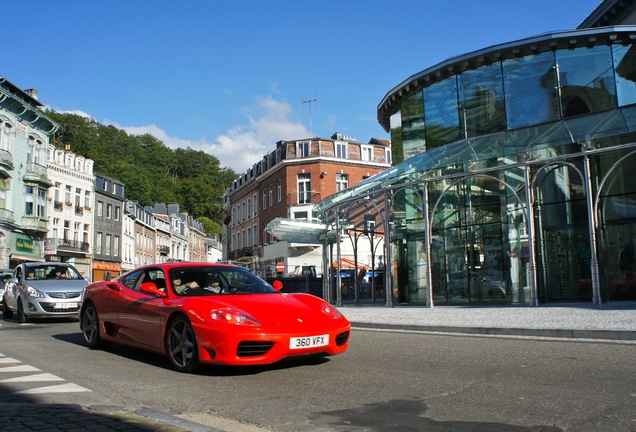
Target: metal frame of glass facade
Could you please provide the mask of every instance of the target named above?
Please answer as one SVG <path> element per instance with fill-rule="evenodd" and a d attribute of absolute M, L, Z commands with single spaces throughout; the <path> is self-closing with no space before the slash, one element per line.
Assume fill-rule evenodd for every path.
<path fill-rule="evenodd" d="M 378 120 L 391 134 L 394 159 L 401 164 L 320 202 L 316 209 L 325 224 L 338 233 L 365 214 L 374 212 L 382 226 L 386 251 L 385 296 L 388 307 L 398 303 L 426 305 L 480 303 L 529 304 L 578 301 L 595 303 L 636 298 L 636 177 L 629 172 L 636 164 L 636 27 L 618 26 L 547 34 L 453 58 L 409 78 L 388 93 L 378 108 Z M 336 291 L 335 302 L 341 304 L 341 295 Z"/>

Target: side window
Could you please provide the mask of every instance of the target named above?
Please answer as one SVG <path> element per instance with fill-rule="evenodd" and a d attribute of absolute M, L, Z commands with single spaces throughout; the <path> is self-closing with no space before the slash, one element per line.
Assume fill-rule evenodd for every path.
<path fill-rule="evenodd" d="M 159 269 L 152 269 L 147 271 L 144 277 L 143 282 L 152 282 L 156 285 L 159 290 L 165 291 L 166 287 L 166 282 L 165 275 L 163 271 Z"/>
<path fill-rule="evenodd" d="M 127 287 L 131 289 L 134 289 L 141 274 L 141 271 L 137 271 L 128 275 L 124 278 L 122 279 L 121 283 Z"/>

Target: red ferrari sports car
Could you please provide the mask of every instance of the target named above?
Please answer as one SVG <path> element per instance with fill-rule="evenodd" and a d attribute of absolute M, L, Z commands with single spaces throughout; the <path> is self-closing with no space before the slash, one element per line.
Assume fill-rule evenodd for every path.
<path fill-rule="evenodd" d="M 318 297 L 302 293 L 281 293 L 282 284 L 277 280 L 272 286 L 243 268 L 230 265 L 202 263 L 173 262 L 145 266 L 121 275 L 111 281 L 100 281 L 86 287 L 80 314 L 80 327 L 86 344 L 91 348 L 101 348 L 113 342 L 140 348 L 167 356 L 175 369 L 182 372 L 195 372 L 205 364 L 242 365 L 269 364 L 287 358 L 311 355 L 335 355 L 343 352 L 349 347 L 350 323 L 336 308 Z"/>

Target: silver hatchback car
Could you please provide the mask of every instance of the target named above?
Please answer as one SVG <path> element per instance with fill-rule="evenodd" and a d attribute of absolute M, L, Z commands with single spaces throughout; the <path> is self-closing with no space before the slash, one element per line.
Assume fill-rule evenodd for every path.
<path fill-rule="evenodd" d="M 6 282 L 5 289 L 3 296 L 4 303 L 3 314 L 4 318 L 11 319 L 15 313 L 19 322 L 27 322 L 32 318 L 77 317 L 81 306 L 83 292 L 88 283 L 76 269 L 68 263 L 54 262 L 22 263 L 14 269 L 13 277 Z"/>

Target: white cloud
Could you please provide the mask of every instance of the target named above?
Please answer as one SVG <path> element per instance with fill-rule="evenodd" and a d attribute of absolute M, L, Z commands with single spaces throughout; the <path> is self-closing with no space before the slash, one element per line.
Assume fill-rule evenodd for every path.
<path fill-rule="evenodd" d="M 221 165 L 232 169 L 238 173 L 242 173 L 262 158 L 266 154 L 275 149 L 275 142 L 282 140 L 302 139 L 310 137 L 310 132 L 300 123 L 295 122 L 290 119 L 292 112 L 290 105 L 285 102 L 278 101 L 269 96 L 257 98 L 257 104 L 245 110 L 246 123 L 232 127 L 224 134 L 219 136 L 213 141 L 203 139 L 196 141 L 187 140 L 168 135 L 163 129 L 153 124 L 145 126 L 129 126 L 113 125 L 133 135 L 149 134 L 164 142 L 169 148 L 184 148 L 189 147 L 196 150 L 202 150 L 215 156 L 220 160 Z"/>

